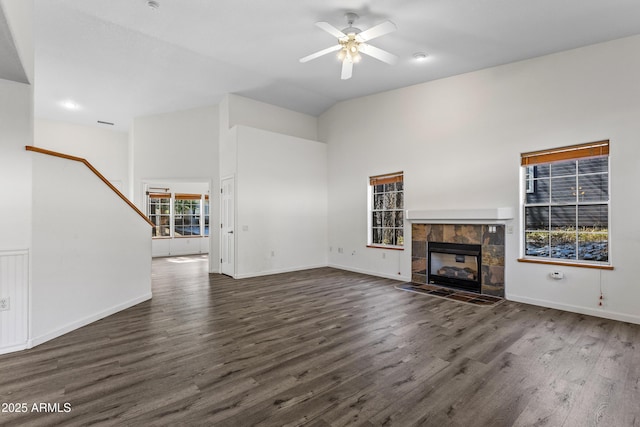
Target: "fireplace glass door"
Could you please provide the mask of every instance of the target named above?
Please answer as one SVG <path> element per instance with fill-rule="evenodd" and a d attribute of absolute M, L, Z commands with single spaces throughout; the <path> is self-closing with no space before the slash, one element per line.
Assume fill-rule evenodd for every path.
<path fill-rule="evenodd" d="M 428 268 L 429 282 L 459 288 L 476 292 L 480 292 L 481 288 L 480 274 L 481 245 L 474 245 L 450 243 L 438 242 L 428 242 Z"/>

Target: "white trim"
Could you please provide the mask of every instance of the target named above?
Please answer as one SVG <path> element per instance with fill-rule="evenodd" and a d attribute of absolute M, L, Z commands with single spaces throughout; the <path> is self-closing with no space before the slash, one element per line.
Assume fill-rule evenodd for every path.
<path fill-rule="evenodd" d="M 408 282 L 411 280 L 410 276 L 396 275 L 391 275 L 373 271 L 336 264 L 329 264 L 328 267 L 334 268 L 347 271 L 369 275 L 373 276 L 386 278 L 390 279 L 404 282 Z"/>
<path fill-rule="evenodd" d="M 372 215 L 375 210 L 374 207 L 374 186 L 370 182 L 373 177 L 393 177 L 398 176 L 403 177 L 403 189 L 400 191 L 394 191 L 394 192 L 403 194 L 403 209 L 382 209 L 383 213 L 385 211 L 404 212 L 404 201 L 405 189 L 404 172 L 399 172 L 397 173 L 376 175 L 368 178 L 367 197 L 367 247 L 378 247 L 383 248 L 387 247 L 392 248 L 404 248 L 404 244 L 407 240 L 403 240 L 403 245 L 388 245 L 380 243 L 373 243 L 373 222 Z M 393 227 L 381 227 L 384 229 L 398 229 L 402 228 L 403 232 L 403 239 L 407 236 L 405 227 L 406 223 L 406 216 L 403 220 L 403 223 L 402 227 L 395 227 L 395 223 Z"/>
<path fill-rule="evenodd" d="M 234 231 L 233 235 L 234 243 L 233 256 L 234 258 L 233 273 L 230 277 L 237 279 L 237 234 L 236 230 L 237 218 L 237 181 L 235 173 L 234 173 L 220 177 L 219 184 L 218 200 L 219 210 L 218 222 L 220 227 L 215 226 L 219 232 L 218 244 L 219 248 L 218 253 L 218 259 L 220 259 L 218 271 L 219 274 L 226 274 L 222 272 L 223 237 L 221 232 L 222 228 L 223 204 L 223 196 L 222 189 L 223 181 L 230 179 L 233 179 L 233 201 Z M 211 219 L 210 221 L 210 236 L 211 234 Z"/>
<path fill-rule="evenodd" d="M 514 219 L 514 209 L 510 207 L 501 207 L 499 208 L 477 209 L 460 209 L 438 210 L 406 210 L 405 219 L 414 222 L 439 220 L 440 221 L 456 221 L 463 220 L 465 221 L 474 220 L 478 221 L 483 220 L 510 220 Z"/>
<path fill-rule="evenodd" d="M 552 203 L 551 200 L 547 203 L 527 203 L 526 196 L 527 192 L 527 185 L 525 181 L 526 175 L 526 169 L 530 166 L 520 166 L 520 196 L 519 217 L 520 231 L 519 258 L 530 258 L 526 256 L 526 225 L 525 216 L 526 208 L 530 206 L 550 207 L 557 206 L 562 206 L 562 204 Z M 607 170 L 606 174 L 608 183 L 607 190 L 608 198 L 606 202 L 586 202 L 580 203 L 576 201 L 575 207 L 577 212 L 580 206 L 607 206 L 608 225 L 607 226 L 607 261 L 599 262 L 586 261 L 585 264 L 592 265 L 590 264 L 609 266 L 613 266 L 612 247 L 611 243 L 612 233 L 611 192 L 611 157 L 608 153 L 607 155 L 599 155 L 594 157 L 607 157 Z M 550 257 L 530 257 L 534 259 L 543 259 L 551 262 L 555 261 L 560 262 L 576 262 L 579 267 L 581 260 L 577 259 L 577 245 L 576 247 L 576 258 L 572 259 L 566 259 Z M 581 158 L 563 160 L 565 162 L 577 161 Z M 584 175 L 602 175 L 601 171 Z M 578 168 L 576 170 L 575 178 L 580 176 Z M 607 139 L 607 143 L 601 146 L 610 145 Z M 567 152 L 572 150 L 563 150 Z M 566 175 L 570 177 L 575 175 Z M 550 174 L 549 179 L 552 179 Z M 576 237 L 576 243 L 578 238 Z"/>
<path fill-rule="evenodd" d="M 274 270 L 270 270 L 261 272 L 244 274 L 237 274 L 232 278 L 237 279 L 243 279 L 255 277 L 265 276 L 277 274 L 293 272 L 302 271 L 310 269 L 321 268 L 327 267 L 327 264 L 320 264 L 316 265 L 304 266 L 282 269 Z"/>
<path fill-rule="evenodd" d="M 28 255 L 30 250 L 26 249 L 19 249 L 17 250 L 0 250 L 0 256 L 9 256 L 24 255 Z"/>
<path fill-rule="evenodd" d="M 25 344 L 21 344 L 2 348 L 0 348 L 0 355 L 5 354 L 16 352 L 28 349 L 29 348 L 28 343 L 23 343 Z"/>
<path fill-rule="evenodd" d="M 11 332 L 15 333 L 14 338 L 11 342 L 5 342 L 0 336 L 0 354 L 22 350 L 26 348 L 30 331 L 31 319 L 30 315 L 31 311 L 31 269 L 32 267 L 30 249 L 13 249 L 11 250 L 0 250 L 0 259 L 14 258 L 14 262 L 12 262 L 16 269 L 16 275 L 11 274 L 4 278 L 9 278 L 8 282 L 0 283 L 0 292 L 7 292 L 2 296 L 12 298 L 11 306 L 11 310 L 4 313 L 0 313 L 0 323 L 6 321 L 8 335 L 12 335 Z M 17 272 L 23 269 L 21 275 Z M 23 327 L 19 327 L 20 323 Z"/>
<path fill-rule="evenodd" d="M 138 297 L 110 308 L 102 311 L 102 312 L 91 315 L 77 321 L 72 322 L 64 326 L 46 334 L 29 340 L 27 344 L 29 349 L 36 346 L 72 331 L 106 317 L 136 305 L 152 298 L 152 293 L 150 292 Z"/>
<path fill-rule="evenodd" d="M 605 309 L 601 309 L 563 304 L 546 300 L 542 300 L 509 294 L 507 294 L 505 299 L 512 301 L 539 306 L 550 308 L 587 315 L 619 321 L 632 323 L 636 324 L 640 324 L 640 316 L 622 313 L 607 311 Z"/>

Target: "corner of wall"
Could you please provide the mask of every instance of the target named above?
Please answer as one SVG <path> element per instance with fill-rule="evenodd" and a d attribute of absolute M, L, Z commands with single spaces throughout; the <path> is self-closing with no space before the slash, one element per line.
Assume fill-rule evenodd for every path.
<path fill-rule="evenodd" d="M 318 124 L 317 117 L 240 96 L 233 94 L 229 94 L 226 99 L 228 100 L 228 113 L 229 127 L 240 125 L 270 131 L 284 135 L 297 137 L 316 141 L 318 134 Z"/>
<path fill-rule="evenodd" d="M 0 14 L 4 14 L 11 34 L 15 44 L 18 56 L 20 59 L 22 67 L 30 84 L 33 85 L 34 79 L 34 43 L 33 30 L 34 0 L 23 0 L 19 1 L 2 1 L 0 4 Z"/>

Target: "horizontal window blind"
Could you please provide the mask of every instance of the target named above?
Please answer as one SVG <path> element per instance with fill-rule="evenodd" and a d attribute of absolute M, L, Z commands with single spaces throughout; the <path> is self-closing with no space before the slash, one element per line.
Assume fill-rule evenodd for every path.
<path fill-rule="evenodd" d="M 547 150 L 543 150 L 525 153 L 521 153 L 521 165 L 525 166 L 569 160 L 590 157 L 609 155 L 609 140 L 604 140 L 590 143 L 574 145 Z"/>
<path fill-rule="evenodd" d="M 178 200 L 199 200 L 201 199 L 201 195 L 199 194 L 192 194 L 176 193 L 175 195 L 175 199 Z"/>
<path fill-rule="evenodd" d="M 403 182 L 403 172 L 396 172 L 396 173 L 374 176 L 370 177 L 370 185 L 374 186 L 375 185 L 379 185 L 399 182 Z"/>
<path fill-rule="evenodd" d="M 150 198 L 171 198 L 171 194 L 169 193 L 147 193 Z"/>

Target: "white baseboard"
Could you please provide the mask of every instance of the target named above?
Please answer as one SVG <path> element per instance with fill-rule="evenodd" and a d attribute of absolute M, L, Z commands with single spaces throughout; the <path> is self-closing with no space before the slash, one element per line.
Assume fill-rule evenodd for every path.
<path fill-rule="evenodd" d="M 640 324 L 640 316 L 608 311 L 605 309 L 597 309 L 588 307 L 576 306 L 567 304 L 563 304 L 550 301 L 530 298 L 511 294 L 507 294 L 505 299 L 512 301 L 561 310 L 571 312 L 589 315 L 608 319 L 620 321 L 637 324 Z"/>
<path fill-rule="evenodd" d="M 58 337 L 79 328 L 116 313 L 153 298 L 151 292 L 150 292 L 143 295 L 100 312 L 75 321 L 55 330 L 35 338 L 30 339 L 27 344 L 27 348 L 31 348 Z"/>
<path fill-rule="evenodd" d="M 329 264 L 329 267 L 349 271 L 369 275 L 373 276 L 386 278 L 406 282 L 410 282 L 411 278 L 406 276 L 400 275 L 391 275 L 374 271 L 345 266 L 337 264 Z"/>
<path fill-rule="evenodd" d="M 327 264 L 321 264 L 317 265 L 313 265 L 296 267 L 275 270 L 271 270 L 260 272 L 240 274 L 233 276 L 236 279 L 242 279 L 255 277 L 266 276 L 276 274 L 286 273 L 306 270 L 311 269 L 327 267 Z"/>
<path fill-rule="evenodd" d="M 27 349 L 28 348 L 28 343 L 24 343 L 22 344 L 10 346 L 8 347 L 0 348 L 0 355 L 4 354 L 11 353 Z"/>

